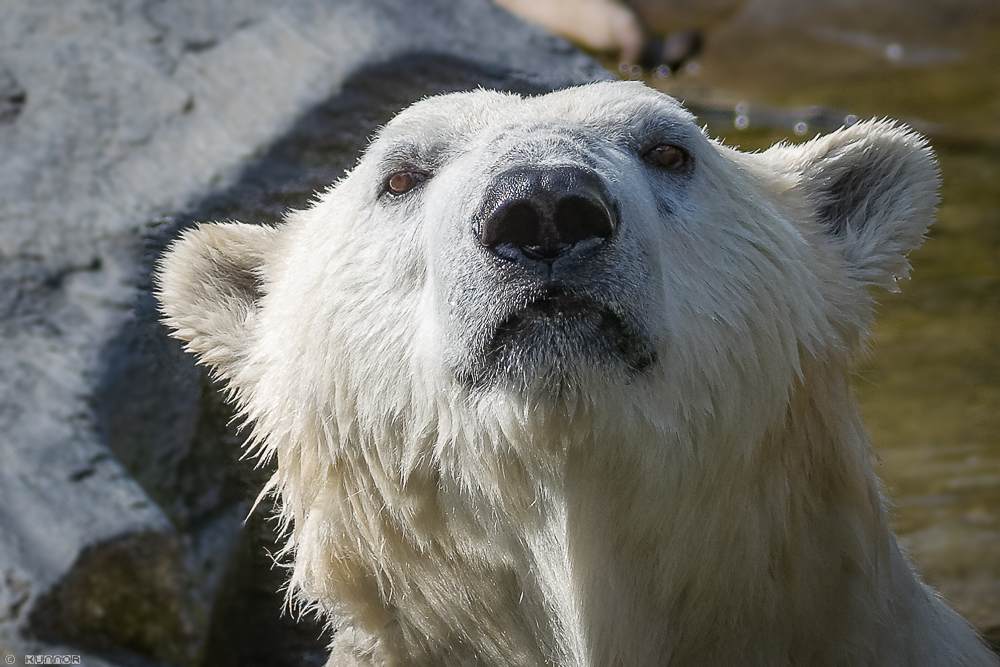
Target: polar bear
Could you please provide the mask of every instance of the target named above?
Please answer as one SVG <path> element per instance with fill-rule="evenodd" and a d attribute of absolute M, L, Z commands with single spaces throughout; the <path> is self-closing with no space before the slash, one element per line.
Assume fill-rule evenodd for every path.
<path fill-rule="evenodd" d="M 156 277 L 165 322 L 196 356 L 226 380 L 252 431 L 252 451 L 278 461 L 270 490 L 278 494 L 294 561 L 291 590 L 326 615 L 335 629 L 330 665 L 497 666 L 845 666 L 998 665 L 971 628 L 918 579 L 892 534 L 871 462 L 872 450 L 848 382 L 851 356 L 872 321 L 871 286 L 893 286 L 907 271 L 906 253 L 920 245 L 937 203 L 938 168 L 924 139 L 889 121 L 863 122 L 811 141 L 747 155 L 709 139 L 676 100 L 634 82 L 604 82 L 529 98 L 483 90 L 426 98 L 384 126 L 351 173 L 280 225 L 206 224 L 187 231 L 164 255 Z"/>

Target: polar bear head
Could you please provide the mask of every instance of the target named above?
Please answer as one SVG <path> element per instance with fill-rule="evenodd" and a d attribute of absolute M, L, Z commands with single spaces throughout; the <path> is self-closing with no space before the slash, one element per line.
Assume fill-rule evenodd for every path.
<path fill-rule="evenodd" d="M 800 145 L 780 145 L 762 153 L 744 154 L 708 139 L 677 101 L 636 83 L 598 83 L 531 98 L 482 90 L 430 98 L 405 110 L 383 129 L 352 172 L 278 228 L 225 224 L 204 225 L 186 232 L 164 260 L 159 278 L 166 322 L 192 351 L 229 381 L 253 418 L 318 411 L 332 424 L 342 417 L 372 424 L 413 410 L 480 400 L 527 402 L 535 408 L 576 402 L 621 413 L 624 394 L 652 420 L 676 421 L 699 412 L 760 422 L 783 408 L 790 383 L 801 373 L 801 357 L 847 352 L 870 320 L 869 284 L 892 286 L 907 272 L 906 253 L 920 244 L 937 202 L 937 168 L 923 139 L 889 122 L 864 122 Z"/>

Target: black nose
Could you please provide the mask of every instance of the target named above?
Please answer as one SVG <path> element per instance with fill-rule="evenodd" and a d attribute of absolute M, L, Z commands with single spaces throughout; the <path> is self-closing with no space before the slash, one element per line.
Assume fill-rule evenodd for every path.
<path fill-rule="evenodd" d="M 615 233 L 618 223 L 617 212 L 600 178 L 594 172 L 581 168 L 568 166 L 552 168 L 516 168 L 500 174 L 495 178 L 484 199 L 478 232 L 480 242 L 502 258 L 513 261 L 531 260 L 551 262 L 567 254 L 597 248 Z"/>

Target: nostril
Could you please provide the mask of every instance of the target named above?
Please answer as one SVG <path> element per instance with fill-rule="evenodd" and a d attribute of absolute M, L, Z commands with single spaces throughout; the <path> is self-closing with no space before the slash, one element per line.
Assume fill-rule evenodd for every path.
<path fill-rule="evenodd" d="M 575 245 L 585 240 L 593 238 L 605 240 L 613 235 L 615 228 L 613 212 L 604 206 L 600 200 L 578 196 L 568 196 L 558 202 L 554 215 L 554 223 L 561 242 L 568 245 Z"/>
<path fill-rule="evenodd" d="M 518 247 L 537 245 L 541 235 L 539 214 L 529 202 L 523 200 L 519 200 L 505 205 L 491 217 L 484 226 L 481 236 L 481 241 L 485 246 L 510 245 Z"/>

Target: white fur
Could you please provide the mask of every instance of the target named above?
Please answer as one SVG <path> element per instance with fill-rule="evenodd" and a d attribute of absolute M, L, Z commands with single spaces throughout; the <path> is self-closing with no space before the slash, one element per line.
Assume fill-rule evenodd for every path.
<path fill-rule="evenodd" d="M 917 579 L 891 533 L 870 461 L 871 447 L 848 382 L 851 357 L 873 316 L 868 285 L 887 285 L 906 272 L 905 254 L 920 243 L 936 206 L 937 169 L 923 139 L 890 122 L 865 122 L 807 143 L 746 155 L 706 139 L 675 100 L 633 83 L 602 83 L 530 99 L 484 91 L 431 98 L 409 108 L 388 125 L 349 175 L 281 226 L 205 225 L 186 232 L 165 256 L 158 275 L 165 320 L 190 349 L 228 381 L 252 429 L 255 448 L 279 464 L 274 481 L 295 562 L 292 588 L 300 599 L 318 606 L 336 628 L 331 665 L 706 665 L 997 665 L 970 627 Z M 635 277 L 621 290 L 643 301 L 640 324 L 657 346 L 658 363 L 638 375 L 582 365 L 557 390 L 532 378 L 475 388 L 458 383 L 449 368 L 457 326 L 450 316 L 489 294 L 455 290 L 453 271 L 464 271 L 462 243 L 481 192 L 503 165 L 563 165 L 582 156 L 592 160 L 622 210 L 618 244 L 634 243 Z M 690 177 L 659 174 L 641 159 L 648 121 L 659 121 L 657 132 L 687 147 L 695 161 Z M 429 161 L 430 180 L 396 201 L 379 191 L 389 171 L 415 156 Z"/>

